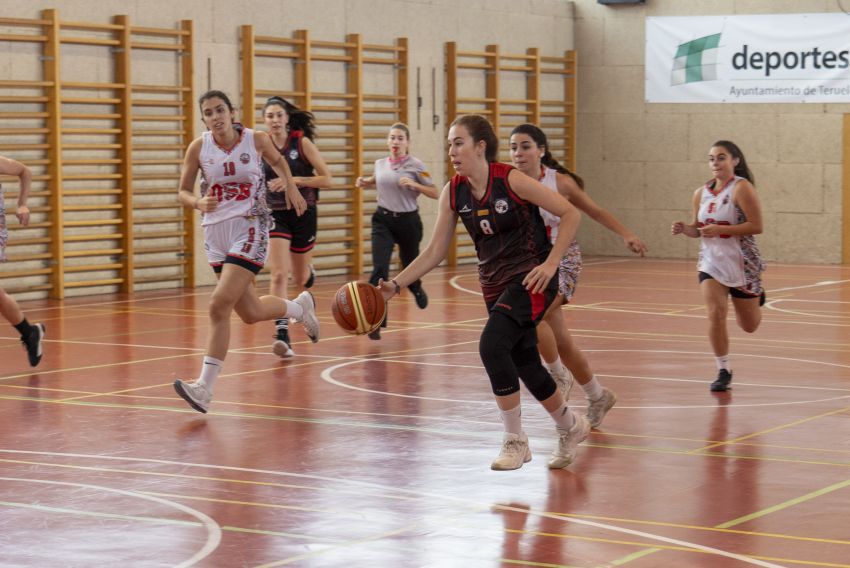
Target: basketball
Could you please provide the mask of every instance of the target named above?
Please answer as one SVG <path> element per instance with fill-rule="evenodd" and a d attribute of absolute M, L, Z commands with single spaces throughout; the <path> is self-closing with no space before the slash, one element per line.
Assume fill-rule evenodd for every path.
<path fill-rule="evenodd" d="M 335 295 L 332 305 L 332 313 L 335 320 L 340 327 L 347 332 L 358 335 L 368 334 L 380 326 L 386 314 L 386 303 L 381 293 L 376 287 L 364 282 L 349 282 L 342 286 Z"/>

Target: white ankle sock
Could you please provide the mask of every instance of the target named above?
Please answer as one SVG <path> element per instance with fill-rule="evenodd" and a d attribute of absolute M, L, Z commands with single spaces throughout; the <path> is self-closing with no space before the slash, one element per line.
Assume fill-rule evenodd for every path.
<path fill-rule="evenodd" d="M 555 362 L 549 363 L 544 361 L 543 364 L 546 369 L 553 375 L 561 375 L 566 374 L 567 370 L 559 358 L 554 361 Z"/>
<path fill-rule="evenodd" d="M 588 383 L 581 385 L 585 393 L 588 400 L 593 401 L 597 400 L 603 396 L 603 390 L 601 385 L 598 381 L 594 374 Z"/>
<path fill-rule="evenodd" d="M 212 392 L 214 383 L 218 376 L 223 366 L 223 361 L 206 355 L 204 358 L 200 377 L 197 382 L 203 384 L 210 393 Z"/>
<path fill-rule="evenodd" d="M 573 414 L 569 409 L 565 400 L 558 409 L 550 413 L 557 426 L 557 428 L 565 431 L 569 430 L 575 424 L 575 418 Z"/>
<path fill-rule="evenodd" d="M 286 308 L 286 312 L 285 317 L 294 319 L 300 321 L 303 315 L 303 308 L 298 304 L 293 301 L 284 299 L 283 301 Z"/>
<path fill-rule="evenodd" d="M 729 369 L 729 354 L 719 357 L 715 357 L 716 361 L 717 369 L 719 370 L 724 369 L 728 371 Z"/>
<path fill-rule="evenodd" d="M 500 410 L 501 416 L 504 426 L 506 432 L 518 435 L 522 435 L 521 414 L 521 405 L 517 405 L 515 408 L 508 410 Z"/>

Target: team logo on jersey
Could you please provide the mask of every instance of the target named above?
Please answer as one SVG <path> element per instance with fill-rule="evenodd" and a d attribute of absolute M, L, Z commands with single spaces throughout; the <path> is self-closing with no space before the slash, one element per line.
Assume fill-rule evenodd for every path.
<path fill-rule="evenodd" d="M 712 214 L 714 213 L 716 209 L 715 205 L 717 204 L 713 201 L 709 203 L 707 214 Z"/>
<path fill-rule="evenodd" d="M 494 207 L 497 213 L 502 214 L 507 213 L 509 206 L 507 201 L 503 199 L 500 199 L 495 202 Z"/>
<path fill-rule="evenodd" d="M 729 195 L 726 195 L 723 200 L 723 205 L 725 205 L 729 203 Z"/>
<path fill-rule="evenodd" d="M 297 149 L 291 149 L 289 153 L 289 158 L 290 160 L 294 160 L 298 158 L 299 156 Z"/>
<path fill-rule="evenodd" d="M 248 164 L 250 161 L 250 156 L 246 153 L 244 153 L 240 155 L 240 162 L 244 164 Z"/>
<path fill-rule="evenodd" d="M 471 206 L 470 208 L 469 204 L 464 204 L 464 206 L 457 212 L 462 214 L 465 213 L 471 213 L 472 211 Z"/>

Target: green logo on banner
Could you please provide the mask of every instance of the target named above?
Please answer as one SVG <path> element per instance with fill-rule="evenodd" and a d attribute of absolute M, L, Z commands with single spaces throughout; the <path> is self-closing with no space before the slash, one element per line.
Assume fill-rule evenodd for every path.
<path fill-rule="evenodd" d="M 676 85 L 717 79 L 717 55 L 721 34 L 717 33 L 690 41 L 679 45 L 674 60 L 671 81 L 671 85 Z"/>

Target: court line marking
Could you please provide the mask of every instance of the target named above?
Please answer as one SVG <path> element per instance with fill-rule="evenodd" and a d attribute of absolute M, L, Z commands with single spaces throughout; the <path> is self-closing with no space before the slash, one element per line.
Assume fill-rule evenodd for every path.
<path fill-rule="evenodd" d="M 797 420 L 771 428 L 732 439 L 711 444 L 703 448 L 696 449 L 691 452 L 707 451 L 730 444 L 757 437 L 770 433 L 796 426 L 815 420 L 836 414 L 839 414 L 848 411 L 850 407 L 831 411 L 817 415 Z"/>
<path fill-rule="evenodd" d="M 773 310 L 777 311 L 777 312 L 800 316 L 806 316 L 814 318 L 826 318 L 847 319 L 849 316 L 845 314 L 834 315 L 823 313 L 816 313 L 800 311 L 776 307 L 775 304 L 786 301 L 810 302 L 806 300 L 799 300 L 783 299 L 779 298 L 768 302 Z M 846 302 L 816 301 L 820 302 L 833 304 L 838 303 L 850 303 L 850 302 Z"/>
<path fill-rule="evenodd" d="M 165 472 L 145 471 L 109 468 L 98 466 L 87 466 L 34 461 L 14 460 L 5 459 L 1 462 L 28 465 L 35 465 L 48 467 L 78 469 L 108 473 L 131 474 L 143 476 L 159 476 L 183 479 L 233 483 L 240 485 L 251 485 L 309 491 L 323 491 L 325 487 L 299 484 L 267 482 L 248 479 L 241 479 L 180 474 Z M 565 518 L 579 518 L 655 526 L 745 535 L 831 544 L 850 545 L 850 541 L 846 541 L 751 531 L 744 531 L 703 526 L 615 517 L 549 512 L 554 515 Z M 142 493 L 159 496 L 171 496 L 186 499 L 252 506 L 327 512 L 321 509 L 273 504 L 209 498 L 144 491 Z M 221 529 L 300 538 L 309 538 L 328 540 L 317 537 L 271 531 L 244 529 L 237 527 L 225 526 Z M 420 496 L 408 496 L 387 494 L 384 487 L 378 492 L 365 494 L 391 500 L 422 500 Z M 364 489 L 353 489 L 335 488 L 336 492 L 364 495 Z M 86 455 L 95 460 L 104 456 Z M 29 452 L 52 455 L 54 452 Z M 129 462 L 135 458 L 123 458 Z M 495 505 L 501 509 L 505 506 Z"/>
<path fill-rule="evenodd" d="M 850 485 L 850 480 L 846 480 L 792 499 L 747 515 L 717 525 L 713 528 L 722 529 L 727 529 L 770 514 L 816 498 L 846 487 Z M 621 566 L 629 562 L 655 553 L 662 549 L 657 548 L 652 548 L 634 553 L 611 562 L 612 566 Z M 801 562 L 790 560 L 786 560 L 793 562 L 811 564 L 810 562 Z M 830 564 L 819 564 L 822 565 L 832 565 Z"/>
<path fill-rule="evenodd" d="M 320 378 L 326 382 L 339 387 L 366 393 L 403 398 L 465 404 L 493 405 L 493 400 L 466 400 L 406 394 L 366 388 L 345 383 L 333 377 L 334 371 L 354 364 L 376 362 L 391 362 L 412 365 L 418 365 L 476 369 L 483 370 L 483 365 L 458 365 L 442 363 L 431 363 L 404 361 L 396 360 L 401 356 L 392 355 L 384 357 L 377 357 L 365 360 L 348 360 L 326 368 L 321 371 Z M 731 404 L 727 407 L 742 408 L 783 406 L 829 402 L 850 398 L 850 394 L 827 398 L 799 401 L 787 401 L 771 403 Z M 717 402 L 703 405 L 629 406 L 618 405 L 617 409 L 649 409 L 658 410 L 701 409 L 717 409 Z M 825 364 L 849 369 L 850 365 L 765 355 L 736 354 L 737 357 L 749 356 L 758 358 L 777 359 L 812 364 Z M 608 375 L 599 373 L 599 377 L 610 377 L 692 383 L 704 383 L 705 379 L 691 379 Z M 478 352 L 445 352 L 441 353 L 417 353 L 406 355 L 406 357 L 444 356 L 451 355 L 472 355 Z M 700 352 L 660 350 L 641 350 L 640 353 L 705 354 Z M 746 383 L 739 383 L 735 385 L 759 388 L 776 388 L 781 385 Z M 636 350 L 620 349 L 586 349 L 585 352 L 636 352 Z M 798 390 L 805 387 L 795 385 L 786 387 Z M 825 390 L 827 387 L 811 387 L 816 390 Z M 836 389 L 840 392 L 850 392 L 850 389 Z"/>
<path fill-rule="evenodd" d="M 64 486 L 85 488 L 97 491 L 104 491 L 135 498 L 145 499 L 169 507 L 177 509 L 199 520 L 201 524 L 207 531 L 207 538 L 202 548 L 196 552 L 188 559 L 178 564 L 174 568 L 187 568 L 196 564 L 208 556 L 217 549 L 221 541 L 221 529 L 217 522 L 207 515 L 183 504 L 158 497 L 143 494 L 119 489 L 96 485 L 52 480 L 42 480 L 27 478 L 18 478 L 0 477 L 4 481 L 15 481 L 51 485 L 64 485 Z M 93 512 L 89 514 L 98 515 Z"/>
<path fill-rule="evenodd" d="M 318 475 L 238 467 L 146 458 L 135 458 L 123 456 L 95 456 L 87 454 L 0 449 L 0 452 L 34 455 L 46 455 L 122 461 L 133 461 L 196 468 L 206 468 L 269 475 L 273 477 L 292 477 L 345 484 L 387 491 L 392 491 L 421 498 L 429 498 L 455 501 L 473 508 L 483 507 L 488 510 L 491 505 L 468 499 L 383 485 L 377 483 Z M 685 547 L 767 568 L 784 568 L 778 565 L 750 558 L 723 550 L 689 542 L 599 522 L 573 518 L 566 521 L 610 531 L 622 533 Z M 322 554 L 328 550 L 323 550 L 288 558 L 280 562 L 262 565 L 270 568 L 299 560 Z M 544 512 L 529 511 L 535 515 L 565 521 L 564 517 Z M 530 512 L 525 509 L 515 509 L 519 512 Z M 71 485 L 82 485 L 65 482 L 56 482 Z M 130 493 L 120 490 L 111 490 L 120 493 Z M 180 566 L 189 566 L 187 563 Z"/>

